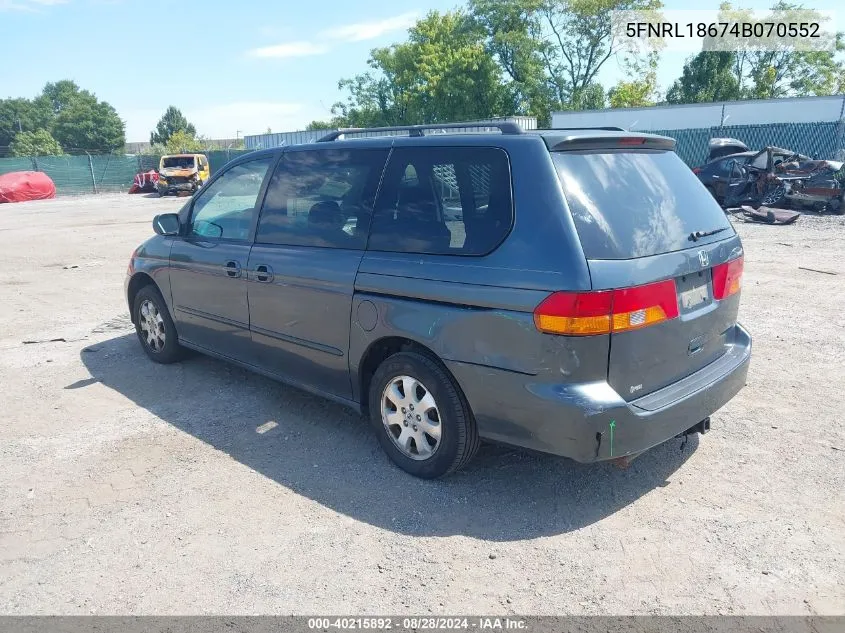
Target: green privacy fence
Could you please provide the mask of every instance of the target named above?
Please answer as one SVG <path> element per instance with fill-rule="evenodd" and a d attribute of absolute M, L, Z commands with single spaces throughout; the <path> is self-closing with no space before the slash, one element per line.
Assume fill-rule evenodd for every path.
<path fill-rule="evenodd" d="M 842 160 L 838 156 L 845 147 L 845 121 L 832 122 L 806 123 L 787 123 L 727 126 L 678 130 L 648 130 L 653 133 L 669 136 L 676 139 L 676 152 L 691 167 L 703 164 L 708 154 L 708 142 L 711 138 L 728 137 L 740 140 L 753 150 L 772 145 L 793 150 L 812 158 Z"/>
<path fill-rule="evenodd" d="M 127 191 L 132 186 L 135 174 L 158 168 L 160 157 L 151 155 L 64 155 L 60 156 L 46 156 L 10 158 L 0 158 L 0 174 L 18 171 L 41 171 L 47 174 L 55 183 L 58 195 L 67 195 L 91 193 Z M 249 150 L 217 150 L 203 153 L 208 157 L 212 175 L 230 160 L 247 152 Z"/>
<path fill-rule="evenodd" d="M 809 156 L 824 159 L 840 159 L 845 145 L 845 121 L 811 123 L 784 123 L 670 130 L 648 130 L 652 132 L 672 137 L 677 141 L 676 152 L 691 167 L 703 164 L 707 156 L 709 139 L 717 137 L 729 137 L 741 140 L 752 149 L 761 149 L 769 144 L 793 150 Z M 79 194 L 110 191 L 126 191 L 131 187 L 135 173 L 158 168 L 159 157 L 150 155 L 65 155 L 59 156 L 20 158 L 0 158 L 0 174 L 16 171 L 36 170 L 46 172 L 55 183 L 58 195 Z M 205 152 L 213 174 L 230 160 L 252 150 L 217 150 Z"/>

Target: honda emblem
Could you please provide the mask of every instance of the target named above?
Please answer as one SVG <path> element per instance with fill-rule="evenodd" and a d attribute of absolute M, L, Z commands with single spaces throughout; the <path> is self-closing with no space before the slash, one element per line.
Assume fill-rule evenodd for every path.
<path fill-rule="evenodd" d="M 709 256 L 707 252 L 702 250 L 698 252 L 698 256 L 700 264 L 704 268 L 709 267 Z"/>

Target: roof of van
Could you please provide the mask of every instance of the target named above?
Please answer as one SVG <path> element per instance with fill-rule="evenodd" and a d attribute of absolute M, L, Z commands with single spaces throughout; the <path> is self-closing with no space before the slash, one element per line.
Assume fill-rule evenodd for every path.
<path fill-rule="evenodd" d="M 539 130 L 524 130 L 515 124 L 489 124 L 485 122 L 477 124 L 452 124 L 417 126 L 400 126 L 389 128 L 361 128 L 337 130 L 314 142 L 302 144 L 310 146 L 323 144 L 350 143 L 359 146 L 391 146 L 396 138 L 401 138 L 403 146 L 413 139 L 433 139 L 455 141 L 459 144 L 461 138 L 485 138 L 497 144 L 512 139 L 540 136 L 550 151 L 569 149 L 612 149 L 617 147 L 649 149 L 675 149 L 675 139 L 653 134 L 626 131 L 621 128 L 604 127 L 598 128 L 574 128 Z M 489 131 L 494 127 L 498 127 L 500 132 Z M 278 147 L 275 151 L 283 151 L 285 147 Z M 477 127 L 480 131 L 469 131 Z M 427 129 L 433 133 L 424 134 Z"/>

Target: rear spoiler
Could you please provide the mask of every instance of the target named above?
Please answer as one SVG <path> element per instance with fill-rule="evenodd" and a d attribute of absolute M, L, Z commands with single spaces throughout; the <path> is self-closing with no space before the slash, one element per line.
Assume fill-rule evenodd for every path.
<path fill-rule="evenodd" d="M 676 145 L 675 139 L 657 135 L 629 133 L 628 134 L 584 135 L 558 135 L 543 137 L 550 151 L 597 150 L 630 149 L 674 150 Z"/>

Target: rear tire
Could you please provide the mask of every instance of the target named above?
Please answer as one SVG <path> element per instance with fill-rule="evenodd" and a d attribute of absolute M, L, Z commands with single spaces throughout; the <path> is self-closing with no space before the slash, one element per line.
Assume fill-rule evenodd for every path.
<path fill-rule="evenodd" d="M 389 357 L 379 366 L 370 384 L 369 397 L 370 421 L 382 447 L 395 464 L 410 474 L 425 479 L 437 478 L 456 471 L 466 465 L 478 450 L 480 442 L 475 421 L 469 406 L 453 378 L 439 365 L 431 359 L 418 353 L 402 352 Z"/>
<path fill-rule="evenodd" d="M 133 308 L 133 321 L 135 325 L 137 335 L 145 352 L 149 358 L 158 363 L 169 364 L 179 361 L 183 357 L 184 349 L 179 345 L 175 326 L 162 296 L 155 285 L 148 285 L 141 288 L 134 299 Z"/>

